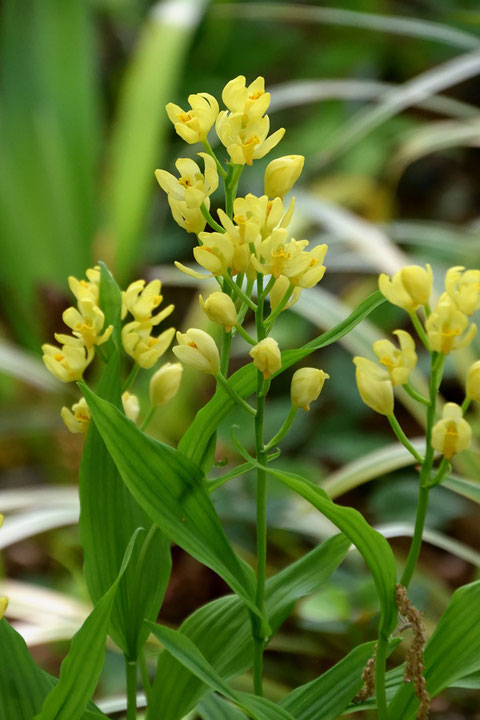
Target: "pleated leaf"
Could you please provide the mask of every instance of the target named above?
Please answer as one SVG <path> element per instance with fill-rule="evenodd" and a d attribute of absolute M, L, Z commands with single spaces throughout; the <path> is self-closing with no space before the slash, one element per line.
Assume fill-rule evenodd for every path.
<path fill-rule="evenodd" d="M 0 720 L 32 720 L 41 709 L 46 697 L 55 685 L 57 680 L 37 666 L 32 657 L 24 640 L 4 618 L 0 623 Z M 93 720 L 107 717 L 90 702 L 89 707 L 81 716 L 81 720 Z"/>
<path fill-rule="evenodd" d="M 138 504 L 123 482 L 95 425 L 91 423 L 87 436 L 81 462 L 79 478 L 80 510 L 79 533 L 84 555 L 84 568 L 87 585 L 92 600 L 95 604 L 113 583 L 119 571 L 124 553 L 132 534 L 138 526 L 149 530 L 134 550 L 133 559 L 122 580 L 114 604 L 110 634 L 129 658 L 135 658 L 146 640 L 148 633 L 143 623 L 145 618 L 156 619 L 162 602 L 171 571 L 170 541 L 152 523 L 151 519 Z M 97 392 L 120 407 L 121 399 L 120 351 L 115 349 L 101 377 Z"/>
<path fill-rule="evenodd" d="M 344 533 L 356 547 L 364 559 L 371 573 L 375 583 L 381 609 L 380 632 L 388 635 L 396 624 L 397 612 L 395 600 L 396 574 L 396 567 L 393 553 L 386 539 L 369 525 L 361 514 L 355 509 L 336 505 L 321 488 L 297 475 L 292 473 L 267 468 L 268 472 L 307 500 Z M 255 460 L 251 458 L 252 463 L 261 467 Z"/>
<path fill-rule="evenodd" d="M 191 640 L 180 632 L 148 622 L 151 630 L 173 656 L 184 665 L 203 682 L 233 702 L 249 716 L 255 720 L 293 720 L 293 716 L 287 711 L 265 699 L 246 693 L 236 691 L 228 685 Z"/>
<path fill-rule="evenodd" d="M 281 701 L 281 706 L 288 710 L 297 720 L 332 720 L 342 714 L 363 686 L 362 672 L 367 662 L 372 657 L 375 642 L 370 642 L 358 646 L 339 662 L 322 675 L 309 683 L 297 688 Z M 402 641 L 398 638 L 389 646 L 389 653 Z"/>
<path fill-rule="evenodd" d="M 179 443 L 179 450 L 189 457 L 207 473 L 213 461 L 210 441 L 220 423 L 234 407 L 235 403 L 225 389 L 220 386 L 210 401 L 197 414 L 195 419 Z M 376 291 L 363 301 L 348 317 L 333 328 L 321 335 L 299 349 L 284 351 L 282 355 L 282 368 L 274 377 L 320 348 L 325 347 L 335 342 L 348 333 L 385 300 L 380 292 Z M 237 394 L 244 398 L 249 396 L 256 390 L 256 370 L 252 363 L 243 367 L 232 375 L 228 381 Z"/>
<path fill-rule="evenodd" d="M 252 666 L 253 648 L 249 615 L 243 603 L 235 596 L 226 596 L 216 600 L 195 611 L 181 626 L 180 631 L 192 640 L 223 679 L 227 680 L 248 670 Z M 329 539 L 297 561 L 266 581 L 266 605 L 268 620 L 274 633 L 288 614 L 296 600 L 319 590 L 342 561 L 350 545 L 349 541 L 341 534 Z M 170 654 L 162 653 L 159 658 L 151 695 L 151 702 L 147 716 L 148 720 L 155 720 L 160 717 L 164 720 L 180 720 L 191 710 L 208 690 L 208 686 L 203 683 Z"/>
<path fill-rule="evenodd" d="M 203 720 L 245 720 L 246 716 L 244 712 L 236 707 L 219 695 L 213 693 L 202 700 L 199 704 L 196 709 L 198 713 Z"/>
<path fill-rule="evenodd" d="M 61 665 L 59 681 L 47 696 L 41 711 L 35 720 L 79 720 L 83 713 L 96 688 L 104 663 L 106 647 L 106 641 L 114 599 L 121 579 L 131 559 L 134 547 L 140 528 L 133 535 L 129 543 L 118 575 L 111 587 L 100 600 L 72 639 L 69 652 Z"/>
<path fill-rule="evenodd" d="M 227 539 L 206 488 L 203 474 L 193 462 L 171 447 L 149 437 L 119 411 L 115 406 L 99 397 L 82 384 L 82 388 L 97 428 L 125 484 L 142 508 L 167 536 L 198 560 L 219 574 L 230 587 L 257 613 L 253 598 L 254 588 L 254 575 L 252 569 L 237 556 Z"/>
<path fill-rule="evenodd" d="M 480 580 L 455 590 L 447 610 L 443 615 L 425 649 L 425 668 L 426 688 L 432 698 L 464 677 L 480 670 Z M 415 718 L 419 703 L 414 694 L 412 684 L 402 683 L 389 708 L 388 720 L 409 720 Z"/>

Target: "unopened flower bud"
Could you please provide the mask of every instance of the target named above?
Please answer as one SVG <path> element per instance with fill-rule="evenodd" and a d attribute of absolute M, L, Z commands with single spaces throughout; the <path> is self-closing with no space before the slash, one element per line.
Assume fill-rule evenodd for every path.
<path fill-rule="evenodd" d="M 353 360 L 356 366 L 356 381 L 359 392 L 364 403 L 372 409 L 377 412 L 384 415 L 389 415 L 393 414 L 394 402 L 393 388 L 388 372 L 370 360 L 362 357 L 357 356 Z"/>
<path fill-rule="evenodd" d="M 174 353 L 181 362 L 189 366 L 210 374 L 216 375 L 219 369 L 219 353 L 215 342 L 209 334 L 202 330 L 193 328 L 184 333 L 177 332 L 176 336 L 178 345 L 172 348 Z"/>
<path fill-rule="evenodd" d="M 303 167 L 305 158 L 300 155 L 290 155 L 275 159 L 269 163 L 266 169 L 264 182 L 265 184 L 265 193 L 269 198 L 282 197 L 289 192 L 301 174 Z"/>
<path fill-rule="evenodd" d="M 472 364 L 468 371 L 466 383 L 466 396 L 470 399 L 480 402 L 480 360 Z"/>
<path fill-rule="evenodd" d="M 263 373 L 265 379 L 267 379 L 281 368 L 281 353 L 277 342 L 272 337 L 267 337 L 259 342 L 258 344 L 251 349 L 249 354 L 253 359 L 253 363 L 256 368 Z"/>
<path fill-rule="evenodd" d="M 310 408 L 310 403 L 314 402 L 319 396 L 323 388 L 325 379 L 329 379 L 329 375 L 322 370 L 308 367 L 304 367 L 296 371 L 292 377 L 291 388 L 291 399 L 293 407 L 301 408 L 307 412 Z"/>
<path fill-rule="evenodd" d="M 181 363 L 166 363 L 154 373 L 150 381 L 149 393 L 152 406 L 161 406 L 165 404 L 176 395 L 180 386 L 183 370 Z"/>
<path fill-rule="evenodd" d="M 199 300 L 202 309 L 211 321 L 222 325 L 228 333 L 237 321 L 237 311 L 234 302 L 230 296 L 222 292 L 218 291 L 213 293 L 204 301 L 200 294 Z"/>
<path fill-rule="evenodd" d="M 136 395 L 125 391 L 122 395 L 122 403 L 123 407 L 126 417 L 134 422 L 136 422 L 138 418 L 140 411 L 139 399 Z"/>
<path fill-rule="evenodd" d="M 455 454 L 470 447 L 472 431 L 469 423 L 463 419 L 463 415 L 461 407 L 454 403 L 448 403 L 444 406 L 442 419 L 434 425 L 432 432 L 432 437 L 431 441 L 434 449 L 443 454 L 448 460 Z"/>
<path fill-rule="evenodd" d="M 0 620 L 3 619 L 5 613 L 8 606 L 9 602 L 8 598 L 5 596 L 0 596 Z"/>

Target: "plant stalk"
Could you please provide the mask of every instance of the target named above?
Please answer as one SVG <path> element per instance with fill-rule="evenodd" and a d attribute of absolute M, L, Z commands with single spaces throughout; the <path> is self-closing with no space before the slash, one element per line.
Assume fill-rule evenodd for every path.
<path fill-rule="evenodd" d="M 386 667 L 386 659 L 388 644 L 388 640 L 386 636 L 380 633 L 378 640 L 375 659 L 375 686 L 378 720 L 387 720 L 387 710 L 386 683 L 385 679 Z"/>
<path fill-rule="evenodd" d="M 137 673 L 137 665 L 136 661 L 129 661 L 126 657 L 125 659 L 127 696 L 127 720 L 136 720 L 137 715 L 136 710 Z"/>

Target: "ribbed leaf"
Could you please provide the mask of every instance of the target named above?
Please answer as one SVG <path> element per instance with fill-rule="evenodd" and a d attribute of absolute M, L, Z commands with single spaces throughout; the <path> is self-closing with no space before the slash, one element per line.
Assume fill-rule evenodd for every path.
<path fill-rule="evenodd" d="M 249 616 L 245 606 L 238 598 L 227 596 L 214 601 L 196 611 L 182 624 L 180 631 L 191 639 L 220 675 L 227 680 L 251 668 L 253 653 Z M 266 581 L 266 604 L 268 620 L 274 633 L 288 614 L 295 601 L 302 597 L 319 590 L 342 561 L 351 543 L 341 534 L 329 539 L 297 561 Z M 159 658 L 151 695 L 151 705 L 147 714 L 148 720 L 155 720 L 160 717 L 164 720 L 180 720 L 208 690 L 207 686 L 191 673 L 168 653 L 162 653 Z"/>
<path fill-rule="evenodd" d="M 210 440 L 220 423 L 234 407 L 234 402 L 226 390 L 220 387 L 210 401 L 198 412 L 194 421 L 183 437 L 179 444 L 179 450 L 189 457 L 207 473 L 212 461 L 210 450 Z M 282 352 L 282 370 L 276 373 L 273 377 L 307 356 L 316 350 L 334 343 L 348 333 L 385 300 L 380 292 L 376 291 L 363 301 L 345 320 L 299 349 Z M 231 376 L 228 382 L 241 397 L 246 398 L 254 392 L 256 387 L 256 370 L 252 363 L 243 367 Z"/>
<path fill-rule="evenodd" d="M 169 538 L 185 549 L 191 555 L 218 573 L 232 589 L 256 612 L 253 596 L 254 590 L 254 577 L 252 569 L 237 556 L 226 537 L 205 485 L 203 474 L 190 460 L 174 449 L 149 437 L 110 403 L 100 398 L 82 384 L 82 390 L 86 398 L 94 421 L 127 487 L 144 510 Z"/>
<path fill-rule="evenodd" d="M 285 710 L 263 698 L 256 697 L 252 695 L 235 691 L 225 682 L 221 676 L 207 660 L 194 643 L 185 635 L 177 631 L 148 622 L 151 630 L 173 656 L 184 665 L 203 682 L 232 701 L 250 717 L 256 720 L 293 720 L 293 716 Z"/>
<path fill-rule="evenodd" d="M 4 618 L 0 623 L 0 720 L 31 720 L 41 709 L 45 698 L 55 685 L 57 680 L 40 669 L 35 663 L 23 639 Z M 107 717 L 95 707 L 93 703 L 89 703 L 89 708 L 81 716 L 81 720 L 93 720 Z"/>
<path fill-rule="evenodd" d="M 112 614 L 111 636 L 129 658 L 135 658 L 149 634 L 143 624 L 144 618 L 155 619 L 162 602 L 171 570 L 170 543 L 138 504 L 123 482 L 96 427 L 92 423 L 87 436 L 81 462 L 79 478 L 80 507 L 79 532 L 85 560 L 84 570 L 90 595 L 94 604 L 100 599 L 117 576 L 129 539 L 137 527 L 143 527 L 149 531 L 135 549 L 133 559 L 119 587 Z M 116 350 L 113 354 L 101 378 L 98 388 L 98 393 L 120 406 L 120 351 Z"/>
<path fill-rule="evenodd" d="M 114 599 L 121 579 L 131 559 L 133 550 L 140 528 L 133 535 L 127 547 L 119 573 L 111 587 L 100 600 L 72 639 L 69 652 L 61 665 L 59 681 L 47 696 L 41 711 L 35 720 L 79 720 L 83 713 L 96 688 L 105 659 L 106 641 Z"/>
<path fill-rule="evenodd" d="M 458 589 L 453 595 L 450 603 L 435 630 L 425 649 L 425 674 L 427 691 L 433 697 L 465 676 L 480 670 L 480 580 Z M 415 697 L 411 683 L 402 684 L 389 707 L 388 720 L 409 720 L 415 717 L 419 704 Z"/>
<path fill-rule="evenodd" d="M 397 614 L 395 599 L 396 575 L 396 567 L 393 553 L 386 539 L 369 525 L 361 514 L 355 509 L 336 505 L 321 488 L 295 474 L 268 468 L 268 473 L 282 482 L 303 497 L 315 507 L 342 531 L 356 547 L 364 559 L 373 577 L 376 587 L 381 610 L 380 631 L 387 635 L 391 632 L 396 622 Z M 255 466 L 262 467 L 253 459 L 245 455 Z M 239 446 L 239 451 L 243 452 Z"/>
<path fill-rule="evenodd" d="M 199 704 L 196 709 L 198 713 L 203 720 L 245 720 L 247 717 L 244 712 L 236 707 L 219 695 L 213 693 L 202 700 Z"/>
<path fill-rule="evenodd" d="M 358 646 L 339 662 L 322 675 L 309 683 L 297 688 L 281 701 L 281 705 L 286 709 L 298 720 L 332 720 L 342 714 L 352 700 L 363 686 L 362 672 L 367 662 L 373 653 L 375 642 L 370 642 Z M 390 645 L 389 652 L 402 641 L 399 639 Z"/>
<path fill-rule="evenodd" d="M 110 358 L 114 348 L 122 348 L 121 335 L 121 331 L 122 323 L 121 318 L 122 298 L 120 289 L 114 278 L 105 263 L 99 262 L 101 272 L 100 293 L 99 304 L 105 316 L 104 328 L 113 325 L 113 330 L 111 338 L 107 343 L 103 345 L 103 348 Z"/>

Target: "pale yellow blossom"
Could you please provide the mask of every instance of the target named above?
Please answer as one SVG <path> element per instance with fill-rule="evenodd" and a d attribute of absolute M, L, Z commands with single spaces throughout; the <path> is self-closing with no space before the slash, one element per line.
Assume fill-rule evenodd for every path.
<path fill-rule="evenodd" d="M 173 352 L 181 362 L 194 368 L 210 374 L 217 375 L 219 368 L 219 356 L 218 349 L 215 342 L 211 336 L 203 330 L 192 328 L 185 333 L 177 332 L 176 336 L 178 345 L 172 348 Z"/>
<path fill-rule="evenodd" d="M 325 379 L 329 379 L 330 376 L 322 370 L 309 367 L 303 367 L 296 371 L 292 377 L 291 386 L 291 399 L 293 407 L 301 408 L 306 411 L 310 411 L 310 404 L 318 398 L 324 386 Z"/>
<path fill-rule="evenodd" d="M 379 275 L 379 289 L 388 301 L 395 305 L 402 307 L 409 312 L 413 312 L 419 307 L 428 303 L 432 291 L 433 277 L 431 267 L 427 264 L 425 269 L 419 266 L 407 266 L 395 273 L 391 280 L 386 274 Z"/>
<path fill-rule="evenodd" d="M 261 372 L 263 373 L 265 379 L 267 379 L 273 374 L 280 370 L 282 362 L 280 350 L 277 342 L 271 337 L 267 337 L 259 342 L 250 350 L 249 355 L 252 357 L 254 366 Z"/>
<path fill-rule="evenodd" d="M 456 266 L 449 269 L 446 274 L 445 283 L 446 290 L 449 296 L 453 299 L 459 310 L 467 315 L 471 315 L 476 311 L 480 309 L 480 270 L 476 269 L 465 270 L 464 266 Z"/>
<path fill-rule="evenodd" d="M 439 299 L 438 303 L 426 320 L 426 329 L 431 349 L 444 354 L 449 354 L 452 350 L 456 350 L 466 346 L 472 341 L 476 334 L 477 327 L 474 323 L 470 324 L 468 318 L 457 306 L 455 302 L 447 293 L 443 293 Z"/>
<path fill-rule="evenodd" d="M 213 96 L 207 93 L 190 94 L 188 100 L 191 109 L 186 111 L 174 103 L 167 103 L 166 110 L 169 118 L 173 124 L 178 135 L 189 144 L 200 142 L 206 138 L 217 117 L 219 110 L 218 102 Z"/>
<path fill-rule="evenodd" d="M 397 330 L 393 332 L 398 337 L 400 345 L 400 350 L 392 343 L 385 339 L 379 340 L 374 343 L 373 349 L 381 365 L 383 365 L 389 373 L 392 385 L 402 385 L 408 383 L 409 376 L 417 361 L 417 355 L 415 351 L 415 344 L 413 338 L 408 332 L 401 330 Z"/>
<path fill-rule="evenodd" d="M 356 382 L 361 398 L 366 405 L 378 413 L 385 415 L 392 415 L 394 406 L 394 399 L 392 383 L 388 372 L 372 361 L 366 358 L 357 356 L 353 360 L 356 366 Z"/>
<path fill-rule="evenodd" d="M 463 419 L 463 415 L 461 407 L 454 403 L 448 403 L 444 406 L 442 419 L 433 426 L 431 443 L 433 448 L 444 455 L 448 459 L 470 446 L 472 433 L 469 423 Z"/>

